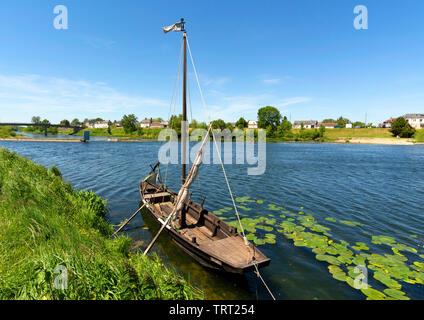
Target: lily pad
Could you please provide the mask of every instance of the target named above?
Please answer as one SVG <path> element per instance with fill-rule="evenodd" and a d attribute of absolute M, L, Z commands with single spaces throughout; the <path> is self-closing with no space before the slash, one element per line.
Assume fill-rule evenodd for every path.
<path fill-rule="evenodd" d="M 384 300 L 388 297 L 386 295 L 368 286 L 368 288 L 366 289 L 361 289 L 361 292 L 367 296 L 367 300 Z"/>
<path fill-rule="evenodd" d="M 392 245 L 396 243 L 396 240 L 394 238 L 387 236 L 382 235 L 378 236 L 372 236 L 372 243 L 377 244 L 383 244 Z"/>
<path fill-rule="evenodd" d="M 341 263 L 337 258 L 333 256 L 327 255 L 323 254 L 325 255 L 316 255 L 316 259 L 320 261 L 325 261 L 332 265 L 340 265 Z"/>
<path fill-rule="evenodd" d="M 411 299 L 406 296 L 405 297 L 405 293 L 399 290 L 389 288 L 384 290 L 384 293 L 390 297 L 395 299 L 398 300 L 409 300 Z"/>
<path fill-rule="evenodd" d="M 354 227 L 357 226 L 362 226 L 362 224 L 361 223 L 345 220 L 340 220 L 339 222 L 346 225 Z"/>
<path fill-rule="evenodd" d="M 375 272 L 373 276 L 374 278 L 375 279 L 379 281 L 391 289 L 401 289 L 402 286 L 395 280 L 394 280 L 388 275 L 382 272 Z"/>
<path fill-rule="evenodd" d="M 369 247 L 364 243 L 360 242 L 356 242 L 356 245 L 354 246 L 352 246 L 352 248 L 358 251 L 365 251 L 369 250 Z"/>

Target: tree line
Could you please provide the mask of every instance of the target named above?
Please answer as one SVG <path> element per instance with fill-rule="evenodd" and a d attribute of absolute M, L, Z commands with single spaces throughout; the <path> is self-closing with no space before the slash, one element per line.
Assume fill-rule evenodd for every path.
<path fill-rule="evenodd" d="M 292 124 L 285 115 L 284 118 L 276 107 L 268 106 L 258 109 L 257 119 L 259 129 L 266 129 L 267 133 L 267 137 L 286 140 L 316 140 L 323 139 L 325 131 L 325 127 L 321 125 L 321 127 L 313 130 L 304 130 L 303 125 L 299 132 L 293 133 L 292 128 Z M 415 130 L 411 127 L 406 119 L 400 117 L 393 122 L 390 130 L 393 135 L 403 138 L 410 138 L 415 134 Z M 122 117 L 121 121 L 121 125 L 126 134 L 131 134 L 137 131 L 138 135 L 142 136 L 143 128 L 140 127 L 138 119 L 133 113 Z M 248 127 L 248 121 L 241 116 L 235 124 L 219 119 L 212 121 L 212 128 L 224 130 L 227 129 L 231 131 L 235 128 L 242 130 Z M 359 121 L 353 122 L 341 116 L 336 119 L 324 119 L 321 123 L 335 123 L 340 127 L 345 128 L 347 124 L 352 124 L 353 127 L 365 128 L 372 127 L 372 123 L 366 124 Z M 182 115 L 171 115 L 169 122 L 169 127 L 181 134 L 181 129 Z M 61 125 L 68 126 L 83 126 L 89 119 L 84 119 L 83 123 L 76 118 L 70 122 L 65 119 L 60 122 Z M 198 121 L 194 119 L 190 122 L 189 127 L 193 129 L 208 129 L 207 123 Z M 49 120 L 34 116 L 31 123 L 38 124 L 50 124 Z M 152 120 L 158 122 L 162 122 L 163 118 L 157 118 Z M 92 121 L 105 121 L 101 118 L 97 118 Z M 111 133 L 109 127 L 107 132 Z"/>

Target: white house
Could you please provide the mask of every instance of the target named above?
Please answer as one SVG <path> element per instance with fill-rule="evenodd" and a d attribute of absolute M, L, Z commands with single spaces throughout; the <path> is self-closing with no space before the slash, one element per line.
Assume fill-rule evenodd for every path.
<path fill-rule="evenodd" d="M 107 120 L 105 121 L 98 121 L 94 123 L 94 128 L 104 128 L 102 129 L 106 128 L 106 129 L 111 125 L 111 121 Z"/>
<path fill-rule="evenodd" d="M 98 128 L 107 128 L 112 124 L 109 120 L 103 121 L 97 121 L 97 122 L 93 120 L 89 120 L 85 122 L 84 125 L 87 128 L 93 129 Z"/>
<path fill-rule="evenodd" d="M 153 122 L 150 124 L 150 128 L 155 129 L 159 129 L 168 128 L 169 126 L 169 122 L 167 121 L 163 121 L 159 122 Z"/>
<path fill-rule="evenodd" d="M 416 129 L 423 129 L 424 127 L 424 114 L 407 114 L 403 117 L 409 122 L 410 126 Z"/>
<path fill-rule="evenodd" d="M 153 121 L 152 122 L 152 118 L 148 119 L 146 118 L 140 122 L 140 127 L 143 128 L 150 128 L 151 125 Z"/>
<path fill-rule="evenodd" d="M 387 120 L 382 123 L 379 124 L 378 127 L 383 128 L 391 128 L 392 123 L 397 119 L 395 118 L 391 118 Z"/>
<path fill-rule="evenodd" d="M 353 126 L 351 123 L 347 123 L 346 125 L 346 129 L 347 128 L 351 129 Z"/>
<path fill-rule="evenodd" d="M 316 120 L 297 120 L 295 121 L 294 122 L 294 128 L 296 129 L 300 129 L 302 126 L 303 123 L 303 128 L 307 129 L 311 129 L 319 127 L 318 126 L 318 121 Z"/>
<path fill-rule="evenodd" d="M 86 128 L 90 128 L 90 129 L 94 128 L 94 123 L 96 123 L 92 120 L 89 120 L 83 123 L 85 124 L 83 124 Z"/>
<path fill-rule="evenodd" d="M 258 122 L 254 120 L 250 120 L 249 122 L 248 120 L 248 128 L 251 129 L 257 129 L 258 127 Z"/>
<path fill-rule="evenodd" d="M 322 123 L 318 123 L 318 127 L 324 126 L 324 128 L 329 129 L 333 129 L 339 124 L 335 123 L 326 123 L 320 122 Z"/>

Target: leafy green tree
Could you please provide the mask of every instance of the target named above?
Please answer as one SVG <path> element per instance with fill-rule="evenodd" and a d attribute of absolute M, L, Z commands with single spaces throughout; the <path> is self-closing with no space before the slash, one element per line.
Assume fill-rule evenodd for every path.
<path fill-rule="evenodd" d="M 31 120 L 31 122 L 35 124 L 39 124 L 41 122 L 41 118 L 38 116 L 33 116 Z"/>
<path fill-rule="evenodd" d="M 67 120 L 65 119 L 61 121 L 60 124 L 60 125 L 65 126 L 70 126 L 70 122 Z"/>
<path fill-rule="evenodd" d="M 181 132 L 181 126 L 182 118 L 182 114 L 178 115 L 180 116 L 173 115 L 171 116 L 170 121 L 170 128 L 178 132 Z"/>
<path fill-rule="evenodd" d="M 198 122 L 194 119 L 193 119 L 189 126 L 191 128 L 196 129 L 198 125 Z"/>
<path fill-rule="evenodd" d="M 98 122 L 105 121 L 101 118 L 97 118 L 92 120 L 95 122 Z"/>
<path fill-rule="evenodd" d="M 50 123 L 50 121 L 46 119 L 44 119 L 44 120 L 39 123 L 45 125 L 51 124 Z"/>
<path fill-rule="evenodd" d="M 208 125 L 204 122 L 199 123 L 197 124 L 197 128 L 202 129 L 208 130 L 206 129 L 208 129 Z"/>
<path fill-rule="evenodd" d="M 337 121 L 331 118 L 327 119 L 325 119 L 321 122 L 324 123 L 336 123 Z"/>
<path fill-rule="evenodd" d="M 290 134 L 292 129 L 292 125 L 290 121 L 288 121 L 287 117 L 284 117 L 284 118 L 281 123 L 281 124 L 277 129 L 277 134 L 281 137 L 282 137 L 286 136 Z"/>
<path fill-rule="evenodd" d="M 320 138 L 324 138 L 325 130 L 326 130 L 324 125 L 321 125 L 319 129 L 319 134 Z"/>
<path fill-rule="evenodd" d="M 236 122 L 236 127 L 240 129 L 242 129 L 247 128 L 248 124 L 248 120 L 247 122 L 243 117 L 239 117 L 241 118 Z"/>
<path fill-rule="evenodd" d="M 355 122 L 351 125 L 355 128 L 356 127 L 364 128 L 366 127 L 365 123 L 358 121 Z"/>
<path fill-rule="evenodd" d="M 280 125 L 281 119 L 282 117 L 278 109 L 275 108 L 271 106 L 267 106 L 262 108 L 258 110 L 258 127 L 261 128 L 265 129 L 269 126 L 271 126 L 273 131 Z"/>
<path fill-rule="evenodd" d="M 71 125 L 74 126 L 79 126 L 80 124 L 79 119 L 76 118 L 72 120 Z"/>
<path fill-rule="evenodd" d="M 345 118 L 343 118 L 342 116 L 338 118 L 336 122 L 337 122 L 337 124 L 343 128 L 347 127 L 346 126 L 346 124 L 351 123 L 349 119 Z"/>
<path fill-rule="evenodd" d="M 223 130 L 227 128 L 227 125 L 224 120 L 220 119 L 216 120 L 215 119 L 212 123 L 212 128 L 215 129 L 219 129 Z"/>
<path fill-rule="evenodd" d="M 233 124 L 231 122 L 227 122 L 226 125 L 226 129 L 230 130 L 231 132 L 233 129 Z"/>
<path fill-rule="evenodd" d="M 412 137 L 415 133 L 415 129 L 411 127 L 406 119 L 402 117 L 398 117 L 394 122 L 393 120 L 390 131 L 395 137 L 398 136 L 402 138 L 408 138 Z"/>
<path fill-rule="evenodd" d="M 131 115 L 124 115 L 121 121 L 121 124 L 124 129 L 125 133 L 131 133 L 137 130 L 137 125 L 138 121 L 136 116 L 133 114 L 129 114 Z"/>

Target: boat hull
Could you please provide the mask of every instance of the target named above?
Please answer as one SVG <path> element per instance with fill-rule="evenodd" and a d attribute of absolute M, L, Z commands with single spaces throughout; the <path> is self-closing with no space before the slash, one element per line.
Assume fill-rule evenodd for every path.
<path fill-rule="evenodd" d="M 170 236 L 173 241 L 185 252 L 202 265 L 208 268 L 236 274 L 242 274 L 256 270 L 255 267 L 261 268 L 269 265 L 271 260 L 264 255 L 250 243 L 249 245 L 257 257 L 249 263 L 242 264 L 232 263 L 223 259 L 219 255 L 213 254 L 216 252 L 206 250 L 196 241 L 191 241 L 189 237 L 182 236 L 181 231 L 180 230 L 176 230 L 168 224 L 164 229 Z M 148 196 L 152 194 L 150 193 L 143 192 L 147 182 L 142 182 L 140 185 L 140 193 L 142 201 L 156 222 L 162 225 L 164 221 L 163 213 L 158 212 L 158 203 L 153 203 Z M 236 241 L 240 247 L 239 241 L 242 241 L 242 237 L 237 233 L 237 229 L 229 226 L 217 217 L 211 213 L 207 212 L 208 218 L 217 222 L 220 228 L 227 234 L 227 238 L 221 240 L 226 241 L 230 239 Z M 149 187 L 153 187 L 158 192 L 163 192 L 163 189 L 160 185 L 148 183 Z M 190 202 L 189 207 L 196 209 L 201 208 L 200 205 Z M 172 196 L 177 196 L 174 192 L 167 190 Z"/>

